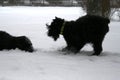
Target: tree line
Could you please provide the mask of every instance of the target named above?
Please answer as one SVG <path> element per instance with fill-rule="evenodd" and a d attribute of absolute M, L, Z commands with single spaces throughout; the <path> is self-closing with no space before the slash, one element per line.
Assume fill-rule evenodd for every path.
<path fill-rule="evenodd" d="M 6 6 L 11 5 L 9 6 L 14 5 L 22 5 L 37 6 L 79 6 L 83 7 L 84 10 L 86 10 L 87 14 L 94 15 L 98 15 L 106 17 L 110 17 L 111 15 L 112 14 L 117 11 L 118 13 L 119 11 L 119 15 L 117 16 L 120 16 L 120 8 L 119 10 L 120 6 L 120 0 L 0 0 L 0 5 L 4 6 L 8 5 Z"/>
<path fill-rule="evenodd" d="M 0 4 L 4 6 L 5 5 L 23 5 L 36 6 L 78 6 L 84 1 L 82 0 L 0 0 Z M 87 0 L 83 0 L 85 1 Z"/>

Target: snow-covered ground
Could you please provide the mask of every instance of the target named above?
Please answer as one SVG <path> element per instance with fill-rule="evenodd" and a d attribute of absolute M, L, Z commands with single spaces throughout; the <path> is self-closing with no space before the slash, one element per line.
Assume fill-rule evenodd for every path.
<path fill-rule="evenodd" d="M 103 49 L 104 49 L 101 55 L 99 56 L 88 56 L 92 53 L 92 49 L 90 45 L 86 45 L 79 54 L 73 55 L 75 54 L 63 55 L 59 50 L 63 48 L 66 44 L 62 36 L 60 36 L 60 39 L 56 42 L 53 41 L 53 39 L 48 37 L 46 33 L 47 31 L 45 24 L 50 23 L 55 16 L 63 18 L 67 20 L 74 20 L 83 15 L 85 15 L 81 8 L 77 7 L 25 7 L 0 7 L 0 30 L 6 31 L 12 35 L 17 36 L 24 35 L 28 36 L 31 40 L 35 49 L 36 49 L 36 52 L 30 53 L 18 50 L 18 49 L 14 50 L 6 51 L 8 50 L 0 51 L 0 80 L 120 80 L 120 22 L 115 22 L 111 21 L 110 25 L 110 31 L 107 35 L 104 41 L 103 45 Z"/>

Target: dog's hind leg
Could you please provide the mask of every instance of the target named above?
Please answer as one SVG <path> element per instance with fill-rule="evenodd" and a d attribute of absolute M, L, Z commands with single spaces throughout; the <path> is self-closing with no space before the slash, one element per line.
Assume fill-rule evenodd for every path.
<path fill-rule="evenodd" d="M 98 55 L 96 56 L 100 55 L 101 51 L 102 53 L 102 42 L 97 42 L 99 43 L 95 43 L 93 44 L 94 52 L 92 55 Z"/>

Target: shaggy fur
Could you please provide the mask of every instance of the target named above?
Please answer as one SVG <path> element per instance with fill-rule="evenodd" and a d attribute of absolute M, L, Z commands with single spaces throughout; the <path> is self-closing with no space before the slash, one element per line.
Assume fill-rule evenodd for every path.
<path fill-rule="evenodd" d="M 0 50 L 8 49 L 6 50 L 15 49 L 17 48 L 24 51 L 33 52 L 34 50 L 31 42 L 26 36 L 22 36 L 16 37 L 11 35 L 6 32 L 2 31 L 0 31 Z"/>
<path fill-rule="evenodd" d="M 48 36 L 53 38 L 55 41 L 60 37 L 58 36 L 62 33 L 63 36 L 67 44 L 67 47 L 63 49 L 65 50 L 69 50 L 76 53 L 87 43 L 89 43 L 93 44 L 94 51 L 93 55 L 100 55 L 100 54 L 102 50 L 102 43 L 106 34 L 109 30 L 109 26 L 107 25 L 111 22 L 110 21 L 108 18 L 104 18 L 99 16 L 90 15 L 86 15 L 86 16 L 81 17 L 75 21 L 65 21 L 64 19 L 58 18 L 53 19 L 53 21 L 49 26 L 48 24 L 46 25 L 48 29 Z"/>

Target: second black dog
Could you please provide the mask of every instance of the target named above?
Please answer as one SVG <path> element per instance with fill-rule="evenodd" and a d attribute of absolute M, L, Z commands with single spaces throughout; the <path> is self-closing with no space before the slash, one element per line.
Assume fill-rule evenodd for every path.
<path fill-rule="evenodd" d="M 6 50 L 15 49 L 17 48 L 24 51 L 33 52 L 34 50 L 31 42 L 26 36 L 22 36 L 16 37 L 11 35 L 6 32 L 2 31 L 0 31 L 0 50 L 8 49 Z"/>
<path fill-rule="evenodd" d="M 100 55 L 100 54 L 102 50 L 102 43 L 106 34 L 109 30 L 109 26 L 107 25 L 111 22 L 110 21 L 108 18 L 104 18 L 99 16 L 89 15 L 85 15 L 87 16 L 84 16 L 80 18 L 75 21 L 65 21 L 64 19 L 58 18 L 56 17 L 50 25 L 47 24 L 48 32 L 48 36 L 52 37 L 55 41 L 58 39 L 60 34 L 63 35 L 65 40 L 67 44 L 67 47 L 63 49 L 65 50 L 69 50 L 76 53 L 87 43 L 92 43 L 93 45 L 94 51 L 93 55 Z"/>

